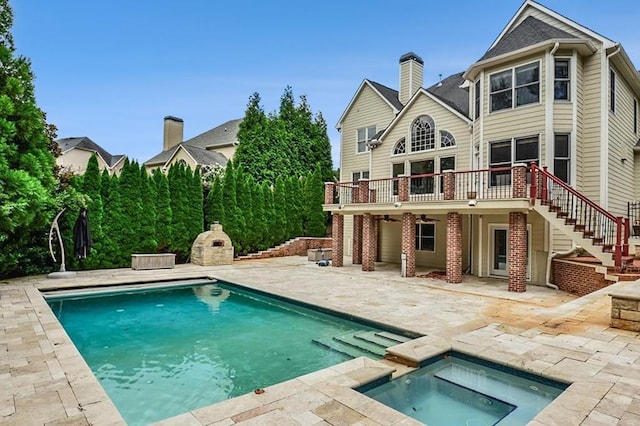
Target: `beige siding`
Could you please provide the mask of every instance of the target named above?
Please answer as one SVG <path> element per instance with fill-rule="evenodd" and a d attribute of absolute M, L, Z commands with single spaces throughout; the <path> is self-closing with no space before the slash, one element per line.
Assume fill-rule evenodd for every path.
<path fill-rule="evenodd" d="M 546 86 L 544 82 L 547 74 L 543 55 L 537 55 L 493 68 L 485 70 L 485 78 L 483 82 L 483 99 L 485 111 L 489 112 L 489 83 L 491 74 L 522 65 L 528 64 L 535 61 L 539 61 L 540 67 L 540 103 L 527 105 L 485 114 L 483 120 L 484 139 L 481 146 L 484 162 L 483 167 L 488 167 L 489 163 L 488 144 L 489 142 L 527 136 L 539 135 L 540 139 L 539 151 L 541 163 L 545 164 L 546 159 L 544 158 L 545 148 L 545 106 Z"/>
<path fill-rule="evenodd" d="M 572 129 L 573 119 L 573 106 L 572 102 L 555 102 L 553 106 L 553 128 L 555 132 L 570 133 Z"/>
<path fill-rule="evenodd" d="M 237 146 L 227 146 L 225 147 L 211 149 L 223 155 L 228 159 L 231 160 L 237 148 Z"/>
<path fill-rule="evenodd" d="M 632 184 L 634 168 L 633 161 L 633 147 L 638 139 L 638 135 L 634 133 L 633 124 L 633 104 L 635 97 L 620 73 L 616 73 L 616 92 L 615 113 L 609 112 L 608 155 L 609 178 L 608 183 L 608 210 L 616 216 L 626 216 L 627 210 L 627 202 L 634 198 L 634 189 Z"/>
<path fill-rule="evenodd" d="M 348 256 L 352 256 L 352 249 L 353 227 L 353 215 L 345 215 L 344 220 L 344 230 L 343 245 L 344 255 Z"/>
<path fill-rule="evenodd" d="M 579 167 L 584 161 L 584 106 L 584 67 L 583 65 L 584 59 L 579 56 L 576 65 L 576 87 L 575 100 L 577 108 L 576 109 L 576 147 L 575 152 L 571 152 L 572 160 L 576 162 L 576 181 L 573 185 L 580 191 L 584 185 L 584 178 L 583 167 Z"/>
<path fill-rule="evenodd" d="M 383 130 L 387 127 L 394 117 L 394 112 L 390 105 L 385 101 L 369 86 L 365 84 L 362 90 L 343 119 L 341 133 L 341 181 L 346 181 L 351 179 L 351 172 L 356 171 L 369 170 L 369 152 L 357 153 L 357 129 L 363 127 L 371 126 L 375 125 L 377 131 Z"/>
<path fill-rule="evenodd" d="M 85 173 L 87 166 L 89 160 L 94 153 L 86 150 L 75 148 L 56 158 L 56 164 L 62 168 L 79 175 L 83 175 Z M 98 165 L 101 172 L 103 170 L 108 167 L 101 157 L 97 155 Z"/>
<path fill-rule="evenodd" d="M 399 220 L 396 222 L 388 222 L 380 221 L 379 232 L 379 258 L 381 262 L 396 263 L 401 263 L 402 243 L 402 227 L 401 216 L 393 216 L 391 217 Z"/>
<path fill-rule="evenodd" d="M 531 252 L 529 258 L 530 263 L 531 283 L 543 284 L 545 281 L 546 263 L 547 253 L 545 245 L 544 219 L 537 214 L 528 214 L 527 219 L 529 233 Z M 493 253 L 491 251 L 493 242 L 490 233 L 491 226 L 505 226 L 508 230 L 509 214 L 496 214 L 494 215 L 483 215 L 482 224 L 482 228 L 478 230 L 480 233 L 477 240 L 482 247 L 483 259 L 482 269 L 484 276 L 490 275 L 493 257 Z M 477 273 L 478 265 L 475 265 L 474 272 Z M 474 262 L 477 262 L 477 255 L 474 255 Z M 474 240 L 476 239 L 476 235 L 474 235 Z"/>
<path fill-rule="evenodd" d="M 457 170 L 467 170 L 471 168 L 469 155 L 470 149 L 470 130 L 467 122 L 426 95 L 422 94 L 411 105 L 387 135 L 381 145 L 373 151 L 371 178 L 384 178 L 392 176 L 391 164 L 405 162 L 405 172 L 409 173 L 409 162 L 427 159 L 435 159 L 438 168 L 438 158 L 454 156 Z M 414 121 L 421 115 L 429 115 L 435 122 L 435 139 L 436 149 L 398 155 L 393 155 L 393 151 L 397 141 L 403 137 L 406 141 L 407 150 L 410 150 L 411 128 Z M 445 130 L 452 134 L 456 141 L 456 148 L 440 148 L 440 130 Z"/>
<path fill-rule="evenodd" d="M 589 57 L 584 58 L 583 65 L 583 77 L 579 82 L 582 92 L 582 104 L 578 108 L 581 113 L 582 123 L 578 132 L 580 137 L 577 142 L 577 149 L 582 155 L 581 160 L 578 164 L 578 175 L 582 177 L 582 184 L 578 189 L 596 203 L 600 203 L 600 181 L 601 169 L 600 165 L 601 151 L 600 134 L 601 124 L 601 98 L 600 75 L 601 54 L 597 53 Z"/>
<path fill-rule="evenodd" d="M 192 157 L 183 149 L 178 149 L 178 150 L 171 160 L 167 165 L 167 169 L 171 167 L 172 165 L 177 164 L 180 160 L 184 160 L 185 161 L 187 165 L 193 169 L 196 165 Z"/>

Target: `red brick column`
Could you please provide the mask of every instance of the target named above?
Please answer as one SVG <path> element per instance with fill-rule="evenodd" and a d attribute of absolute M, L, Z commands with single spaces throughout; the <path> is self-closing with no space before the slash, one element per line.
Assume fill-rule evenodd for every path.
<path fill-rule="evenodd" d="M 508 262 L 508 273 L 509 277 L 508 286 L 508 291 L 521 292 L 526 292 L 527 252 L 527 218 L 524 213 L 516 212 L 509 213 Z"/>
<path fill-rule="evenodd" d="M 352 253 L 352 264 L 362 264 L 362 245 L 363 223 L 363 215 L 353 215 L 353 230 Z"/>
<path fill-rule="evenodd" d="M 409 201 L 409 178 L 406 176 L 400 176 L 399 178 L 398 189 L 398 201 L 401 202 Z"/>
<path fill-rule="evenodd" d="M 526 164 L 515 164 L 512 169 L 512 198 L 527 198 L 527 185 L 526 178 L 527 168 Z"/>
<path fill-rule="evenodd" d="M 363 248 L 362 271 L 375 271 L 375 243 L 376 235 L 374 234 L 375 228 L 374 217 L 370 214 L 365 214 L 363 220 Z"/>
<path fill-rule="evenodd" d="M 456 212 L 449 212 L 447 215 L 447 235 L 446 258 L 446 281 L 450 283 L 458 283 L 462 282 L 462 261 L 463 257 L 462 240 L 462 215 Z"/>
<path fill-rule="evenodd" d="M 443 190 L 444 200 L 455 200 L 455 175 L 453 171 L 445 171 L 443 178 Z"/>
<path fill-rule="evenodd" d="M 414 215 L 410 213 L 403 213 L 402 220 L 402 253 L 406 254 L 406 277 L 415 277 L 416 262 L 415 259 L 415 226 L 416 220 Z"/>
<path fill-rule="evenodd" d="M 333 214 L 332 219 L 332 266 L 337 267 L 343 267 L 343 251 L 344 243 L 343 245 L 344 231 L 344 215 Z"/>
<path fill-rule="evenodd" d="M 333 204 L 334 202 L 334 193 L 335 183 L 331 182 L 325 182 L 325 197 L 324 204 Z"/>
<path fill-rule="evenodd" d="M 369 180 L 365 179 L 361 179 L 358 184 L 358 201 L 356 202 L 363 203 L 368 203 L 369 201 Z"/>

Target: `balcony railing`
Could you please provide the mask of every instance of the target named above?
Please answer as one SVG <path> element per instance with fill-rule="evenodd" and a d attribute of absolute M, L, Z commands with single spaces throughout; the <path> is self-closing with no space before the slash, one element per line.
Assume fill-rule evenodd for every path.
<path fill-rule="evenodd" d="M 508 167 L 466 171 L 437 173 L 377 179 L 332 183 L 326 183 L 325 204 L 333 204 L 344 205 L 364 203 L 389 203 L 411 201 L 421 202 L 466 200 L 473 199 L 499 199 L 527 198 L 527 171 L 525 165 L 518 165 L 513 167 Z"/>

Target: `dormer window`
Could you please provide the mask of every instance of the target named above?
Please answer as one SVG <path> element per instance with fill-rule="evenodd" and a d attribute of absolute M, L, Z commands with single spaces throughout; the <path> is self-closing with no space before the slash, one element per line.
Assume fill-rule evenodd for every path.
<path fill-rule="evenodd" d="M 435 126 L 432 118 L 429 115 L 419 116 L 413 124 L 411 130 L 411 151 L 413 152 L 430 150 L 435 149 Z"/>
<path fill-rule="evenodd" d="M 508 109 L 525 105 L 539 102 L 540 87 L 539 74 L 539 62 L 536 62 L 513 68 L 490 75 L 490 107 L 492 112 L 504 109 Z"/>

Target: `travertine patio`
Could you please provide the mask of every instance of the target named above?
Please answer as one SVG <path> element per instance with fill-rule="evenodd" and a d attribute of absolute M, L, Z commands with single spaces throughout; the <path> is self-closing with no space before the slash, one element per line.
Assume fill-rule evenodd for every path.
<path fill-rule="evenodd" d="M 463 284 L 448 284 L 443 281 L 425 278 L 400 279 L 396 265 L 376 265 L 376 272 L 362 272 L 359 267 L 321 268 L 301 257 L 236 262 L 231 266 L 207 267 L 180 265 L 175 269 L 134 271 L 127 269 L 82 272 L 72 279 L 52 280 L 42 276 L 0 282 L 0 423 L 20 425 L 93 424 L 99 425 L 123 424 L 121 417 L 51 312 L 39 290 L 54 287 L 76 287 L 210 276 L 424 334 L 423 338 L 395 347 L 392 352 L 408 358 L 421 359 L 451 349 L 467 353 L 571 383 L 569 389 L 535 418 L 533 425 L 640 425 L 640 334 L 610 328 L 610 291 L 640 284 L 621 283 L 581 298 L 547 288 L 529 286 L 527 293 L 508 293 L 505 282 L 465 277 Z M 361 395 L 351 388 L 396 370 L 396 375 L 408 370 L 400 365 L 361 358 L 267 388 L 263 394 L 250 394 L 162 421 L 167 425 L 315 425 L 409 425 L 417 422 Z"/>

